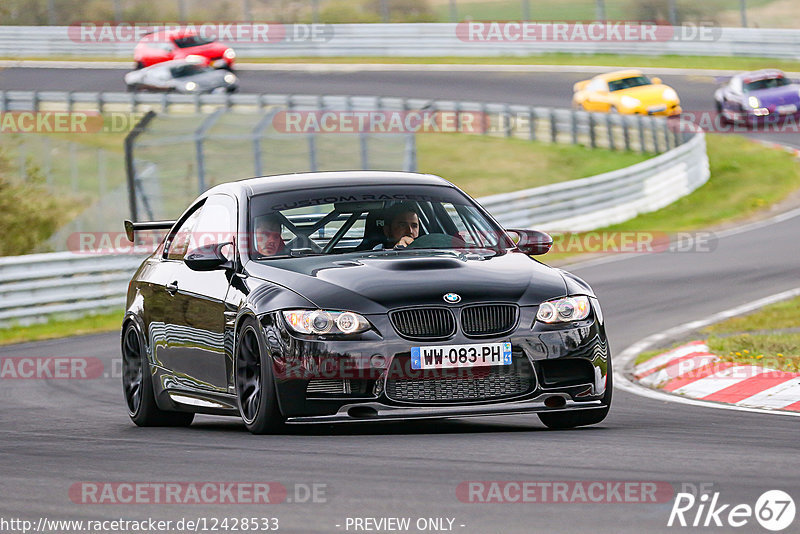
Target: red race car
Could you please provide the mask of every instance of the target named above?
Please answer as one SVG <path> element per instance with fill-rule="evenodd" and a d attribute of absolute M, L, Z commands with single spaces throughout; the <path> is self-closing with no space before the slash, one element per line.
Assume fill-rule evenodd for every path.
<path fill-rule="evenodd" d="M 236 55 L 233 49 L 213 38 L 201 36 L 193 29 L 161 30 L 145 35 L 135 48 L 134 53 L 137 68 L 142 68 L 158 63 L 175 59 L 184 59 L 190 62 L 232 70 Z"/>

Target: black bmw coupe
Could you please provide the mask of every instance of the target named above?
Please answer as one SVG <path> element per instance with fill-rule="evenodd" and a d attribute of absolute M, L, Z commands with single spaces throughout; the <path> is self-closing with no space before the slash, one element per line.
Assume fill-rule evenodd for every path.
<path fill-rule="evenodd" d="M 436 176 L 408 173 L 362 171 L 295 174 L 250 179 L 216 186 L 199 197 L 177 221 L 125 223 L 129 239 L 148 229 L 167 230 L 165 239 L 142 264 L 130 283 L 122 331 L 123 383 L 129 416 L 138 426 L 190 425 L 195 413 L 240 416 L 251 433 L 278 432 L 285 424 L 377 421 L 535 413 L 548 428 L 565 428 L 600 423 L 609 411 L 612 393 L 611 359 L 600 306 L 589 285 L 572 274 L 544 265 L 530 257 L 548 252 L 553 240 L 545 233 L 529 230 L 505 230 L 479 205 L 450 182 Z"/>

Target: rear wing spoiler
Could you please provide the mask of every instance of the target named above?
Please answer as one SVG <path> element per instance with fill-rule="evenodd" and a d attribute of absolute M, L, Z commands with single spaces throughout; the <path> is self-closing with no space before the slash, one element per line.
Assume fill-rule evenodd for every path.
<path fill-rule="evenodd" d="M 135 239 L 135 232 L 149 230 L 168 230 L 172 228 L 176 221 L 162 221 L 140 222 L 133 222 L 125 219 L 124 224 L 126 235 L 129 241 L 133 243 Z"/>

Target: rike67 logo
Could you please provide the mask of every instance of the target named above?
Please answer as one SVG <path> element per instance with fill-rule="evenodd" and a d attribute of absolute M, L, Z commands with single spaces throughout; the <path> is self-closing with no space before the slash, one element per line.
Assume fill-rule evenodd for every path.
<path fill-rule="evenodd" d="M 780 490 L 770 490 L 763 493 L 756 501 L 754 506 L 745 503 L 733 504 L 720 502 L 720 492 L 696 494 L 682 492 L 677 494 L 666 526 L 695 527 L 729 527 L 738 528 L 747 525 L 753 526 L 753 519 L 764 528 L 771 531 L 781 531 L 791 526 L 794 521 L 796 512 L 795 503 L 790 495 Z"/>

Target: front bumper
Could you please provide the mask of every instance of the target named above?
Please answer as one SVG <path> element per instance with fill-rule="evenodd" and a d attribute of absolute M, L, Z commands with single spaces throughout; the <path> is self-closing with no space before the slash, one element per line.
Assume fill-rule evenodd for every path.
<path fill-rule="evenodd" d="M 472 417 L 483 416 L 510 415 L 532 413 L 600 409 L 606 406 L 601 400 L 576 402 L 565 393 L 543 393 L 535 397 L 522 401 L 516 401 L 490 405 L 468 406 L 410 407 L 391 406 L 375 402 L 355 403 L 342 405 L 335 414 L 327 415 L 289 417 L 286 422 L 292 424 L 364 422 Z M 553 398 L 562 398 L 565 404 L 560 407 L 549 407 L 545 402 Z"/>
<path fill-rule="evenodd" d="M 522 308 L 516 328 L 508 334 L 488 339 L 467 338 L 458 334 L 445 340 L 426 342 L 403 339 L 393 329 L 387 316 L 368 316 L 375 329 L 362 335 L 360 339 L 324 339 L 299 336 L 288 332 L 278 314 L 269 314 L 262 317 L 273 365 L 278 401 L 282 414 L 292 423 L 371 421 L 492 415 L 601 408 L 605 406 L 606 381 L 610 368 L 610 353 L 601 317 L 594 313 L 588 319 L 560 326 L 534 324 L 536 307 Z M 531 380 L 525 387 L 483 398 L 479 396 L 451 398 L 403 398 L 387 394 L 387 380 L 391 380 L 392 368 L 406 366 L 411 347 L 425 345 L 448 345 L 501 342 L 511 341 L 515 362 L 526 366 L 526 377 Z M 483 391 L 486 382 L 473 388 L 469 380 L 481 380 L 478 373 L 468 378 L 457 377 L 471 390 Z M 446 389 L 443 384 L 434 384 L 434 389 Z M 436 378 L 440 380 L 452 379 L 451 375 Z M 328 390 L 317 387 L 324 383 Z"/>

